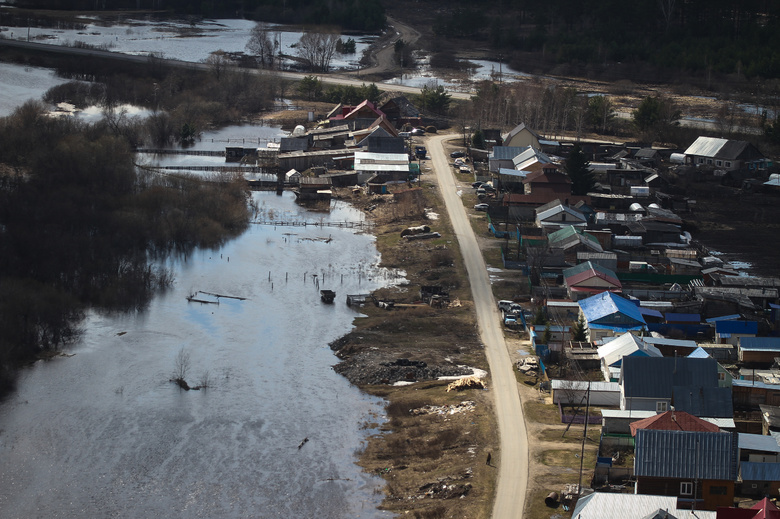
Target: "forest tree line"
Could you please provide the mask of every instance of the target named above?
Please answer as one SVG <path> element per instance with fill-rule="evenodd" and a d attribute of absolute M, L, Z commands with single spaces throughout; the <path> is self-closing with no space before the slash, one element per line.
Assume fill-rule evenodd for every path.
<path fill-rule="evenodd" d="M 586 63 L 595 65 L 644 63 L 658 69 L 723 74 L 747 77 L 780 78 L 780 3 L 755 0 L 637 0 L 629 2 L 618 0 L 552 0 L 545 2 L 533 2 L 529 0 L 503 0 L 499 2 L 479 2 L 456 0 L 449 3 L 451 9 L 437 18 L 433 30 L 441 37 L 468 38 L 486 41 L 511 62 L 513 54 L 527 52 L 541 54 L 545 59 L 559 63 Z"/>
<path fill-rule="evenodd" d="M 274 0 L 204 0 L 197 2 L 184 0 L 18 0 L 15 5 L 20 8 L 83 11 L 143 10 L 164 11 L 181 15 L 193 15 L 205 17 L 244 18 L 274 23 L 339 26 L 347 30 L 373 32 L 381 30 L 385 24 L 384 8 L 379 0 L 285 0 L 281 2 Z"/>

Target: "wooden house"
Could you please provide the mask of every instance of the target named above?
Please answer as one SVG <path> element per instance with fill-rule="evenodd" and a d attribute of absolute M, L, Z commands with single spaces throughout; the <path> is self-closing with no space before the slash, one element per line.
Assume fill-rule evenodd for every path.
<path fill-rule="evenodd" d="M 749 142 L 701 136 L 684 151 L 686 164 L 698 167 L 709 167 L 729 172 L 743 169 L 748 170 L 763 169 L 761 165 L 765 165 L 764 157 L 758 149 Z"/>
<path fill-rule="evenodd" d="M 738 440 L 736 434 L 723 432 L 695 432 L 640 429 L 636 434 L 634 472 L 636 479 L 636 493 L 641 494 L 676 496 L 678 500 L 687 502 L 698 510 L 714 510 L 718 507 L 732 505 L 737 477 L 737 465 Z"/>

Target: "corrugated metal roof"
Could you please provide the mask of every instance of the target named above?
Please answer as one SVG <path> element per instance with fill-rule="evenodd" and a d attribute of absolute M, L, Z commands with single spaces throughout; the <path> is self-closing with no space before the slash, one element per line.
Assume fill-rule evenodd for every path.
<path fill-rule="evenodd" d="M 575 381 L 555 379 L 551 381 L 551 387 L 553 390 L 565 388 L 574 390 L 587 391 L 590 383 L 590 392 L 620 392 L 620 385 L 616 382 L 594 381 Z"/>
<path fill-rule="evenodd" d="M 524 178 L 528 175 L 528 171 L 521 171 L 513 169 L 505 168 L 499 168 L 498 174 L 500 175 L 520 178 L 520 179 Z"/>
<path fill-rule="evenodd" d="M 583 497 L 578 500 L 571 517 L 578 519 L 644 519 L 649 515 L 661 510 L 671 513 L 675 519 L 716 519 L 716 512 L 695 510 L 677 510 L 677 497 L 636 494 L 601 493 L 597 492 Z"/>
<path fill-rule="evenodd" d="M 692 340 L 673 339 L 662 337 L 644 337 L 643 340 L 648 343 L 655 345 L 672 346 L 676 346 L 693 348 L 697 348 L 697 343 Z"/>
<path fill-rule="evenodd" d="M 622 374 L 625 397 L 672 399 L 674 392 L 675 386 L 686 386 L 696 388 L 697 394 L 699 388 L 718 388 L 718 381 L 717 360 L 710 358 L 704 359 L 681 357 L 627 357 L 623 359 Z M 725 416 L 712 414 L 698 414 L 698 416 Z"/>
<path fill-rule="evenodd" d="M 740 476 L 743 481 L 780 481 L 780 463 L 770 463 L 748 462 L 742 461 L 740 469 Z"/>
<path fill-rule="evenodd" d="M 598 355 L 603 361 L 606 366 L 611 366 L 616 365 L 625 357 L 631 356 L 639 352 L 646 356 L 662 357 L 662 353 L 655 347 L 646 343 L 638 337 L 630 333 L 626 333 L 598 348 Z"/>
<path fill-rule="evenodd" d="M 742 337 L 740 340 L 739 348 L 743 351 L 780 351 L 780 337 Z"/>
<path fill-rule="evenodd" d="M 743 334 L 750 334 L 755 335 L 758 331 L 758 322 L 752 321 L 730 320 L 720 320 L 715 322 L 716 333 Z"/>
<path fill-rule="evenodd" d="M 724 433 L 670 431 L 641 429 L 637 431 L 635 443 L 635 476 L 641 476 L 690 479 L 737 480 L 737 442 L 736 435 Z"/>
<path fill-rule="evenodd" d="M 601 411 L 603 417 L 608 418 L 631 418 L 642 419 L 657 415 L 657 413 L 653 411 L 631 410 L 603 409 Z"/>
<path fill-rule="evenodd" d="M 498 160 L 511 160 L 518 155 L 526 150 L 530 148 L 530 146 L 523 147 L 507 146 L 495 146 L 490 154 L 490 158 Z"/>
<path fill-rule="evenodd" d="M 733 407 L 732 392 L 730 387 L 712 387 L 690 386 L 674 386 L 672 393 L 672 400 L 676 409 L 687 412 L 695 416 L 727 417 L 733 417 Z M 703 360 L 701 359 L 690 359 L 693 360 Z"/>
<path fill-rule="evenodd" d="M 537 213 L 537 220 L 544 220 L 560 213 L 564 213 L 564 212 L 581 221 L 584 222 L 586 221 L 586 217 L 580 212 L 565 206 L 559 203 L 555 206 L 551 208 Z"/>
<path fill-rule="evenodd" d="M 714 157 L 728 141 L 724 139 L 700 136 L 684 153 L 686 155 L 691 155 L 709 157 Z"/>
<path fill-rule="evenodd" d="M 614 314 L 620 314 L 629 320 L 626 322 L 624 318 L 623 322 L 612 321 L 610 324 L 630 325 L 639 324 L 643 325 L 646 324 L 637 305 L 630 301 L 624 298 L 611 293 L 603 293 L 579 301 L 579 305 L 588 321 L 593 322 L 603 319 Z"/>
<path fill-rule="evenodd" d="M 667 313 L 665 316 L 667 322 L 688 323 L 701 323 L 701 316 L 698 314 L 676 313 Z"/>
<path fill-rule="evenodd" d="M 718 321 L 731 320 L 736 320 L 741 318 L 741 314 L 733 314 L 731 315 L 723 316 L 706 319 L 707 324 L 708 323 L 714 323 Z"/>
<path fill-rule="evenodd" d="M 688 355 L 688 358 L 709 358 L 710 356 L 705 350 L 700 347 L 697 347 L 692 353 Z"/>
<path fill-rule="evenodd" d="M 700 417 L 704 420 L 716 425 L 721 429 L 727 429 L 734 430 L 736 427 L 736 425 L 733 418 L 704 417 Z"/>
<path fill-rule="evenodd" d="M 767 452 L 773 452 L 780 453 L 780 446 L 775 438 L 769 435 L 743 433 L 739 433 L 739 448 Z"/>

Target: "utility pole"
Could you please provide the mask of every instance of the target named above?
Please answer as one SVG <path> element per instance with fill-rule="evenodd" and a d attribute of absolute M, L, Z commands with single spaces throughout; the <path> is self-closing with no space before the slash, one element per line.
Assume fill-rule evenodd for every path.
<path fill-rule="evenodd" d="M 584 458 L 584 451 L 585 443 L 587 439 L 587 435 L 589 416 L 589 402 L 591 386 L 591 382 L 588 380 L 588 385 L 586 399 L 586 412 L 584 429 L 582 442 L 581 446 L 580 463 L 579 477 L 578 484 L 578 496 L 581 496 L 582 492 L 582 488 L 581 485 L 583 468 Z"/>

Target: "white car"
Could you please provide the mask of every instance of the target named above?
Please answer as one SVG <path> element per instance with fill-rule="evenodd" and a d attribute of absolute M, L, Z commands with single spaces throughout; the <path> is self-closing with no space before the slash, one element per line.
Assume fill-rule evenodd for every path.
<path fill-rule="evenodd" d="M 489 208 L 489 204 L 485 203 L 479 203 L 474 206 L 474 209 L 478 211 L 483 211 L 487 212 Z"/>

